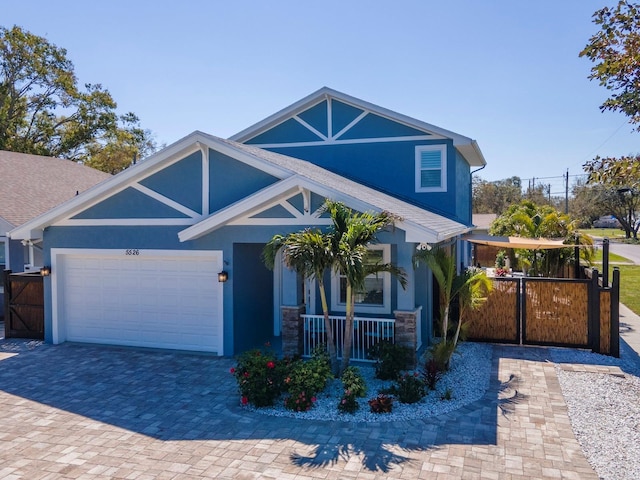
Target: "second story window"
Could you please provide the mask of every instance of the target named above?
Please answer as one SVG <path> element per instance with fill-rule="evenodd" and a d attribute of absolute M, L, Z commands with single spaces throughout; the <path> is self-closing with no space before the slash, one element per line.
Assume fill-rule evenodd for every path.
<path fill-rule="evenodd" d="M 445 192 L 447 189 L 446 180 L 446 145 L 426 145 L 416 147 L 415 160 L 415 186 L 416 192 Z"/>

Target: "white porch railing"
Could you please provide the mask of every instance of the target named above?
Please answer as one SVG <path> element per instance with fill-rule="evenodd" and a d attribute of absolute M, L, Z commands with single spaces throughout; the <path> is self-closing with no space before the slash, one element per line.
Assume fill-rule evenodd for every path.
<path fill-rule="evenodd" d="M 390 340 L 393 344 L 395 337 L 395 319 L 381 318 L 369 318 L 355 317 L 351 356 L 351 360 L 364 361 L 370 362 L 368 352 L 371 347 L 382 340 Z M 314 348 L 326 342 L 326 335 L 324 319 L 323 315 L 301 315 L 304 323 L 303 344 L 303 356 L 310 356 Z M 342 358 L 342 348 L 345 320 L 345 316 L 329 316 L 336 343 L 338 358 Z"/>

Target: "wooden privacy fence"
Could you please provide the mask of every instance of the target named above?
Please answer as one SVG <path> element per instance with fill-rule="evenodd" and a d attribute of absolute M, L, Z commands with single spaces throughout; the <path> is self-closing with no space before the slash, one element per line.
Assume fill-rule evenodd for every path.
<path fill-rule="evenodd" d="M 466 316 L 469 321 L 468 337 L 473 340 L 512 343 L 526 345 L 546 345 L 588 348 L 592 351 L 619 357 L 619 293 L 620 271 L 614 268 L 613 280 L 610 286 L 598 274 L 598 270 L 586 270 L 586 278 L 578 279 L 522 278 L 495 278 L 493 282 L 494 288 L 483 305 Z"/>
<path fill-rule="evenodd" d="M 28 273 L 12 274 L 10 270 L 5 270 L 3 282 L 4 286 L 4 312 L 5 338 L 21 338 L 44 339 L 44 303 L 43 278 L 38 274 Z"/>

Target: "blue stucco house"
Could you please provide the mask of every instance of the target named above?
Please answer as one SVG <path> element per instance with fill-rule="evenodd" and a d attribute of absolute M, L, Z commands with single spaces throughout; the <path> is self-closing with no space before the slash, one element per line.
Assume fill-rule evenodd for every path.
<path fill-rule="evenodd" d="M 405 268 L 410 285 L 405 291 L 384 275 L 374 280 L 375 296 L 361 298 L 355 312 L 362 317 L 396 319 L 396 332 L 416 348 L 428 343 L 432 335 L 433 281 L 426 268 L 413 270 L 412 255 L 419 246 L 461 244 L 461 236 L 471 230 L 471 173 L 486 164 L 476 141 L 324 87 L 318 91 L 226 140 L 197 131 L 160 151 L 149 158 L 10 232 L 12 240 L 29 240 L 42 246 L 45 263 L 51 266 L 51 275 L 45 278 L 45 340 L 54 343 L 72 341 L 202 351 L 228 356 L 284 335 L 283 342 L 289 346 L 300 312 L 321 313 L 315 286 L 278 264 L 273 272 L 265 268 L 260 257 L 263 246 L 274 236 L 311 227 L 324 227 L 330 223 L 320 210 L 326 197 L 337 200 L 358 211 L 388 211 L 401 217 L 395 229 L 381 234 L 372 254 Z M 345 311 L 337 277 L 328 279 L 331 310 L 336 316 Z M 468 263 L 467 248 L 457 248 L 460 264 Z M 226 272 L 226 281 L 219 281 L 219 272 Z"/>

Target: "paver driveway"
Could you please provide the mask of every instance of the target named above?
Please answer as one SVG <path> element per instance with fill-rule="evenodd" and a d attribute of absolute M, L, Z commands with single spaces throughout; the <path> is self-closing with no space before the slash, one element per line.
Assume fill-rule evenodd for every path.
<path fill-rule="evenodd" d="M 553 364 L 544 361 L 545 350 L 494 346 L 492 385 L 485 397 L 461 410 L 443 416 L 411 422 L 352 423 L 309 421 L 275 418 L 249 412 L 239 406 L 233 378 L 228 372 L 233 360 L 205 356 L 93 346 L 69 345 L 52 346 L 28 341 L 0 340 L 0 478 L 48 479 L 53 478 L 93 479 L 102 478 L 150 479 L 251 478 L 295 479 L 472 478 L 503 479 L 558 478 L 597 479 L 573 436 Z"/>

